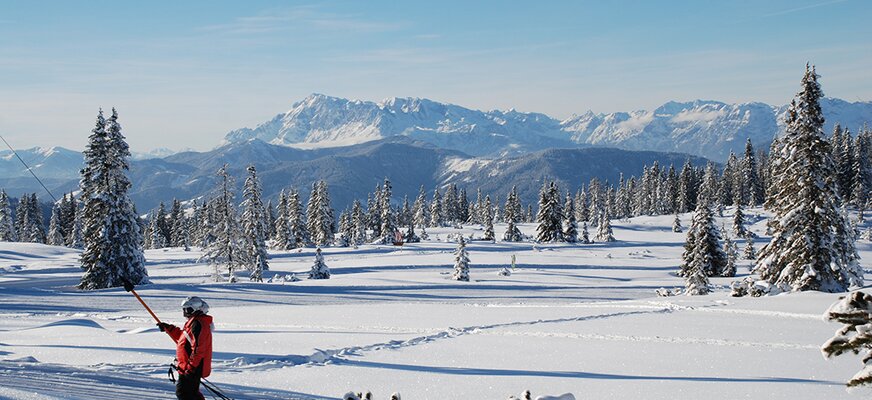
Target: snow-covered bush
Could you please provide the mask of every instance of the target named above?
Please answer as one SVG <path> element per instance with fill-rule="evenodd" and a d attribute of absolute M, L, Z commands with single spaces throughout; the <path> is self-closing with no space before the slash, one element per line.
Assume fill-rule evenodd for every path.
<path fill-rule="evenodd" d="M 736 297 L 742 297 L 748 295 L 752 297 L 759 297 L 769 295 L 775 295 L 791 291 L 790 286 L 785 284 L 773 285 L 764 280 L 756 280 L 751 277 L 746 277 L 740 281 L 735 281 L 731 283 L 731 296 Z"/>
<path fill-rule="evenodd" d="M 329 269 L 325 263 L 323 257 L 321 248 L 317 248 L 316 253 L 315 262 L 312 267 L 309 273 L 309 279 L 330 279 L 330 273 Z"/>
<path fill-rule="evenodd" d="M 536 397 L 536 400 L 574 400 L 576 399 L 574 395 L 570 393 L 566 393 L 558 396 L 551 396 L 545 395 Z M 507 400 L 532 400 L 531 392 L 529 390 L 525 390 L 521 395 L 521 397 L 510 396 Z"/>
<path fill-rule="evenodd" d="M 837 356 L 850 352 L 857 354 L 863 353 L 862 361 L 865 366 L 846 383 L 850 387 L 872 384 L 872 295 L 859 291 L 855 291 L 830 307 L 824 316 L 826 320 L 839 322 L 845 325 L 837 331 L 835 335 L 822 346 L 821 351 L 826 358 Z"/>
<path fill-rule="evenodd" d="M 511 396 L 507 399 L 509 400 L 532 400 L 531 393 L 529 390 L 525 390 L 520 396 L 520 397 Z"/>

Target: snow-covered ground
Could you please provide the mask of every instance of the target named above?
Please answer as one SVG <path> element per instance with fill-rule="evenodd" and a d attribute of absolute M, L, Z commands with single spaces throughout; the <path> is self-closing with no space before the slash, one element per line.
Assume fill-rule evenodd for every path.
<path fill-rule="evenodd" d="M 216 325 L 212 381 L 235 399 L 336 399 L 349 390 L 372 391 L 381 400 L 396 390 L 406 399 L 502 399 L 530 388 L 534 395 L 572 392 L 580 399 L 768 398 L 779 399 L 868 398 L 869 390 L 846 393 L 844 383 L 861 367 L 858 357 L 846 356 L 824 361 L 819 348 L 839 326 L 822 321 L 822 315 L 838 294 L 806 293 L 757 298 L 731 298 L 727 286 L 734 278 L 714 278 L 715 294 L 697 297 L 656 297 L 655 289 L 683 287 L 683 280 L 675 276 L 685 234 L 671 232 L 672 215 L 613 222 L 617 243 L 581 245 L 546 245 L 474 241 L 469 244 L 471 283 L 449 281 L 455 245 L 448 240 L 452 233 L 481 236 L 480 228 L 428 230 L 431 240 L 421 244 L 324 249 L 325 259 L 333 274 L 330 280 L 256 284 L 243 279 L 237 284 L 209 283 L 210 267 L 196 262 L 200 252 L 171 249 L 146 252 L 151 283 L 137 290 L 165 322 L 182 323 L 179 303 L 188 295 L 199 295 L 209 301 Z M 174 355 L 173 344 L 132 296 L 121 289 L 82 292 L 73 288 L 81 275 L 75 250 L 23 243 L 0 243 L 0 398 L 27 399 L 112 399 L 175 398 L 165 372 Z M 296 252 L 271 252 L 269 277 L 294 273 L 303 278 L 314 260 L 314 248 Z M 864 267 L 870 268 L 872 243 L 858 241 Z M 517 269 L 507 278 L 497 272 L 517 257 Z M 762 236 L 765 224 L 759 218 L 751 229 Z M 749 261 L 742 260 L 738 279 L 748 274 Z M 533 234 L 534 224 L 521 226 L 525 233 Z M 690 214 L 681 216 L 684 227 L 689 225 Z M 758 251 L 765 239 L 755 241 Z"/>

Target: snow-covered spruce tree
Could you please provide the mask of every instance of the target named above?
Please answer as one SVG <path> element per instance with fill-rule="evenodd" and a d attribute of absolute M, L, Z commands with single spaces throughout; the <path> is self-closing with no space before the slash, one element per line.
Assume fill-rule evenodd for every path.
<path fill-rule="evenodd" d="M 452 275 L 453 280 L 469 282 L 469 259 L 465 241 L 461 235 L 457 247 L 454 254 L 455 256 L 454 271 Z"/>
<path fill-rule="evenodd" d="M 700 197 L 697 201 L 697 207 L 694 213 L 691 225 L 688 230 L 684 253 L 682 257 L 684 261 L 679 272 L 681 276 L 688 277 L 693 268 L 699 267 L 707 276 L 722 276 L 727 264 L 726 256 L 720 244 L 720 237 L 711 208 L 703 199 L 704 194 L 700 193 Z"/>
<path fill-rule="evenodd" d="M 332 206 L 331 208 L 327 184 L 325 181 L 321 180 L 313 184 L 312 194 L 307 205 L 307 209 L 306 213 L 307 219 L 307 228 L 311 235 L 311 239 L 314 244 L 318 246 L 325 246 L 331 244 L 334 238 L 334 225 L 335 225 Z"/>
<path fill-rule="evenodd" d="M 409 243 L 416 243 L 421 241 L 420 237 L 416 233 L 414 228 L 415 224 L 413 223 L 409 223 L 405 232 L 403 235 L 404 242 Z"/>
<path fill-rule="evenodd" d="M 65 245 L 65 237 L 68 231 L 70 224 L 66 219 L 67 217 L 68 201 L 66 193 L 64 194 L 60 201 L 56 201 L 52 208 L 52 214 L 55 214 L 55 208 L 57 208 L 58 219 L 57 224 L 57 229 L 61 237 L 61 246 Z M 50 216 L 49 225 L 49 233 L 47 237 L 47 242 L 51 240 L 51 218 Z"/>
<path fill-rule="evenodd" d="M 368 195 L 367 200 L 367 208 L 366 213 L 367 229 L 372 232 L 371 240 L 377 240 L 382 237 L 380 229 L 381 229 L 381 208 L 382 200 L 381 185 L 377 185 L 372 195 Z"/>
<path fill-rule="evenodd" d="M 30 198 L 28 194 L 24 193 L 18 199 L 18 201 L 14 211 L 14 217 L 15 221 L 14 223 L 15 235 L 20 241 L 24 242 L 28 241 L 24 237 L 28 223 L 27 219 L 29 215 L 28 210 L 28 203 Z"/>
<path fill-rule="evenodd" d="M 289 250 L 295 247 L 295 245 L 289 223 L 289 213 L 287 197 L 284 190 L 282 190 L 279 195 L 278 208 L 278 214 L 275 220 L 273 243 L 273 248 L 280 250 Z"/>
<path fill-rule="evenodd" d="M 340 247 L 347 247 L 351 246 L 351 238 L 354 234 L 354 227 L 351 223 L 351 211 L 346 208 L 346 209 L 339 213 L 339 231 L 336 235 L 336 245 Z"/>
<path fill-rule="evenodd" d="M 679 195 L 678 193 L 679 189 L 679 176 L 673 164 L 670 164 L 667 174 L 664 193 L 661 196 L 667 205 L 665 213 L 677 213 L 679 205 L 678 203 Z"/>
<path fill-rule="evenodd" d="M 328 233 L 328 241 L 334 241 L 334 235 L 337 229 L 336 223 L 337 223 L 329 193 L 329 188 L 326 181 L 322 180 L 320 184 L 324 199 L 326 200 L 324 204 L 324 209 L 325 221 L 324 219 L 325 229 Z"/>
<path fill-rule="evenodd" d="M 583 184 L 576 196 L 576 208 L 578 215 L 578 221 L 589 222 L 590 220 L 589 207 L 588 196 Z M 517 197 L 516 191 L 516 187 L 513 188 Z"/>
<path fill-rule="evenodd" d="M 78 249 L 82 249 L 84 245 L 83 232 L 81 214 L 77 213 L 74 219 L 73 224 L 68 235 L 66 239 L 66 245 L 71 248 Z"/>
<path fill-rule="evenodd" d="M 835 166 L 829 144 L 824 138 L 822 128 L 824 121 L 819 100 L 823 96 L 814 68 L 807 67 L 802 82 L 802 88 L 788 109 L 785 132 L 771 157 L 772 181 L 767 206 L 773 213 L 773 236 L 770 242 L 761 249 L 755 269 L 762 279 L 776 285 L 787 285 L 794 291 L 817 290 L 828 292 L 842 292 L 853 286 L 863 286 L 863 274 L 854 245 L 854 235 L 840 211 L 840 198 L 833 178 Z"/>
<path fill-rule="evenodd" d="M 744 238 L 750 236 L 750 233 L 745 226 L 745 218 L 742 204 L 738 203 L 735 207 L 733 222 L 733 231 L 736 236 L 740 238 Z"/>
<path fill-rule="evenodd" d="M 736 274 L 736 261 L 738 257 L 738 248 L 735 242 L 731 238 L 724 227 L 724 250 L 726 257 L 726 262 L 724 268 L 721 273 L 721 276 L 726 277 L 734 277 Z"/>
<path fill-rule="evenodd" d="M 452 183 L 448 187 L 443 198 L 444 215 L 449 224 L 455 225 L 462 221 L 460 221 L 460 213 L 458 209 L 459 201 L 458 202 L 459 193 L 456 184 Z"/>
<path fill-rule="evenodd" d="M 483 237 L 484 240 L 494 241 L 496 240 L 494 230 L 493 220 L 494 220 L 493 210 L 493 206 L 489 195 L 487 195 L 484 202 L 483 207 L 479 212 L 480 218 L 484 226 L 484 230 Z"/>
<path fill-rule="evenodd" d="M 494 218 L 494 222 L 499 223 L 505 222 L 504 221 L 504 211 L 501 209 L 499 201 L 499 196 L 495 196 L 494 202 L 492 210 Z"/>
<path fill-rule="evenodd" d="M 52 209 L 52 215 L 50 221 L 50 226 L 47 240 L 47 244 L 54 246 L 65 246 L 64 234 L 61 230 L 60 211 L 61 208 L 59 204 L 56 204 Z"/>
<path fill-rule="evenodd" d="M 246 255 L 246 267 L 250 273 L 250 281 L 263 282 L 263 271 L 269 270 L 267 250 L 265 241 L 268 234 L 267 221 L 265 217 L 266 212 L 261 197 L 262 192 L 256 169 L 252 164 L 246 168 L 248 175 L 243 185 L 242 221 Z"/>
<path fill-rule="evenodd" d="M 392 186 L 389 179 L 385 178 L 381 193 L 382 193 L 380 208 L 380 219 L 381 223 L 380 230 L 382 237 L 381 242 L 385 244 L 390 244 L 395 240 L 395 236 L 397 229 L 397 218 L 393 211 L 391 204 L 392 190 Z"/>
<path fill-rule="evenodd" d="M 835 140 L 831 140 L 831 148 L 833 152 L 834 160 L 836 166 L 838 187 L 841 197 L 845 202 L 849 202 L 854 179 L 853 168 L 854 160 L 853 162 L 854 153 L 852 136 L 850 131 L 846 128 L 841 136 L 839 141 Z"/>
<path fill-rule="evenodd" d="M 292 188 L 288 196 L 288 209 L 289 225 L 293 236 L 292 245 L 295 248 L 303 248 L 311 242 L 311 235 L 304 217 L 302 209 L 302 204 L 300 200 L 298 191 L 294 188 Z"/>
<path fill-rule="evenodd" d="M 698 195 L 697 202 L 703 201 L 710 207 L 715 207 L 719 204 L 720 180 L 719 174 L 717 168 L 713 162 L 708 162 L 705 171 L 700 189 Z"/>
<path fill-rule="evenodd" d="M 587 221 L 582 221 L 582 227 L 581 236 L 579 240 L 581 244 L 588 244 L 592 243 L 589 237 L 589 234 Z"/>
<path fill-rule="evenodd" d="M 424 228 L 428 226 L 429 222 L 429 210 L 426 201 L 426 196 L 423 184 L 419 190 L 419 194 L 414 203 L 413 208 L 413 219 L 416 227 L 420 228 Z"/>
<path fill-rule="evenodd" d="M 677 233 L 681 233 L 682 231 L 682 227 L 679 215 L 677 212 L 673 221 L 672 227 L 672 231 Z"/>
<path fill-rule="evenodd" d="M 403 199 L 402 207 L 399 213 L 397 213 L 397 227 L 407 226 L 411 224 L 413 219 L 412 216 L 412 210 L 409 203 L 407 194 Z"/>
<path fill-rule="evenodd" d="M 221 266 L 225 267 L 228 272 L 228 281 L 236 283 L 235 271 L 248 265 L 247 254 L 244 241 L 239 228 L 234 201 L 234 194 L 232 190 L 232 179 L 227 170 L 228 165 L 224 164 L 216 173 L 220 178 L 220 183 L 218 195 L 211 203 L 215 217 L 211 227 L 211 234 L 214 238 L 208 244 L 201 259 L 206 260 L 214 267 L 213 277 L 214 281 L 222 281 Z"/>
<path fill-rule="evenodd" d="M 523 219 L 521 207 L 517 197 L 517 191 L 516 187 L 513 187 L 506 200 L 504 216 L 507 224 L 507 228 L 503 238 L 504 241 L 513 242 L 521 241 L 522 237 L 519 229 L 517 228 L 516 223 L 520 222 Z"/>
<path fill-rule="evenodd" d="M 36 243 L 46 243 L 47 236 L 44 221 L 42 210 L 37 197 L 36 193 L 32 193 L 28 205 L 29 206 L 28 211 L 30 215 L 28 219 L 29 223 L 27 226 L 25 236 L 29 242 Z"/>
<path fill-rule="evenodd" d="M 366 240 L 366 227 L 365 214 L 359 201 L 355 199 L 353 203 L 350 218 L 350 223 L 353 229 L 350 244 L 356 246 L 363 244 Z"/>
<path fill-rule="evenodd" d="M 603 206 L 603 196 L 600 181 L 596 178 L 592 178 L 588 185 L 588 221 L 591 226 L 597 226 L 599 222 L 598 219 L 601 213 Z"/>
<path fill-rule="evenodd" d="M 73 248 L 81 248 L 82 244 L 82 238 L 80 214 L 78 206 L 78 202 L 72 193 L 67 195 L 68 199 L 64 213 L 64 217 L 62 220 L 64 224 L 64 231 L 66 235 L 65 240 L 65 246 Z"/>
<path fill-rule="evenodd" d="M 353 233 L 350 222 L 350 211 L 347 209 L 340 213 L 339 220 L 338 234 L 335 241 L 337 246 L 344 247 L 349 247 L 351 242 L 351 237 Z"/>
<path fill-rule="evenodd" d="M 92 131 L 84 153 L 84 167 L 81 171 L 80 187 L 83 204 L 81 223 L 83 227 L 83 251 L 80 259 L 82 267 L 85 271 L 78 286 L 80 289 L 89 290 L 122 286 L 124 278 L 135 285 L 149 283 L 142 248 L 142 240 L 137 216 L 128 194 L 131 184 L 127 176 L 129 149 L 118 123 L 117 113 L 113 108 L 112 115 L 108 120 L 104 120 L 102 111 L 98 114 L 96 126 Z"/>
<path fill-rule="evenodd" d="M 171 232 L 169 220 L 165 205 L 163 202 L 160 202 L 156 213 L 155 220 L 156 225 L 158 229 L 157 231 L 162 237 L 161 242 L 164 244 L 160 247 L 167 247 L 171 245 Z"/>
<path fill-rule="evenodd" d="M 576 219 L 576 214 L 574 206 L 574 201 L 570 193 L 568 191 L 565 199 L 563 229 L 563 238 L 568 243 L 574 243 L 578 242 L 578 227 Z"/>
<path fill-rule="evenodd" d="M 265 206 L 265 211 L 264 218 L 267 230 L 267 238 L 272 238 L 275 234 L 275 223 L 277 218 L 275 208 L 272 203 L 272 201 L 270 198 Z"/>
<path fill-rule="evenodd" d="M 694 257 L 687 266 L 687 267 L 683 274 L 685 278 L 685 295 L 705 295 L 709 293 L 709 280 L 703 266 L 704 261 L 696 257 Z"/>
<path fill-rule="evenodd" d="M 872 147 L 872 142 L 870 139 L 868 131 L 864 130 L 858 135 L 854 145 L 853 170 L 854 179 L 851 191 L 851 204 L 862 212 L 866 210 L 866 206 L 870 199 L 869 193 L 872 188 Z"/>
<path fill-rule="evenodd" d="M 838 332 L 822 346 L 821 351 L 826 358 L 837 356 L 850 352 L 856 354 L 863 354 L 861 361 L 865 366 L 846 383 L 848 387 L 872 384 L 872 295 L 859 291 L 855 291 L 844 297 L 838 302 L 832 305 L 825 315 L 825 319 L 845 324 Z"/>
<path fill-rule="evenodd" d="M 469 210 L 468 215 L 469 213 L 468 219 L 463 222 L 470 224 L 483 224 L 483 219 L 481 213 L 483 209 L 483 196 L 480 187 L 477 191 L 477 195 L 475 203 L 470 203 L 468 208 Z"/>
<path fill-rule="evenodd" d="M 470 204 L 468 200 L 467 195 L 465 188 L 459 190 L 459 194 L 457 200 L 457 205 L 458 221 L 464 221 L 468 220 L 469 216 L 469 208 Z"/>
<path fill-rule="evenodd" d="M 615 201 L 616 218 L 626 218 L 630 216 L 631 212 L 631 195 L 628 191 L 628 187 L 622 172 L 620 175 Z"/>
<path fill-rule="evenodd" d="M 42 214 L 36 194 L 33 193 L 29 195 L 25 194 L 19 202 L 19 208 L 17 211 L 21 213 L 21 223 L 18 235 L 21 242 L 41 243 L 46 243 L 46 234 Z"/>
<path fill-rule="evenodd" d="M 167 247 L 166 245 L 165 238 L 160 230 L 159 221 L 160 218 L 157 209 L 151 215 L 147 231 L 148 235 L 145 242 L 145 247 L 148 249 L 159 249 Z"/>
<path fill-rule="evenodd" d="M 434 191 L 433 199 L 430 204 L 430 218 L 429 227 L 440 227 L 444 224 L 444 220 L 442 202 L 441 196 L 437 187 Z"/>
<path fill-rule="evenodd" d="M 753 244 L 753 238 L 749 235 L 746 239 L 746 245 L 743 251 L 743 258 L 747 260 L 755 260 L 757 256 L 756 251 Z"/>
<path fill-rule="evenodd" d="M 740 173 L 738 157 L 731 150 L 727 162 L 724 167 L 719 184 L 719 190 L 718 201 L 725 206 L 730 206 L 735 204 L 735 200 L 740 199 L 744 194 L 740 192 L 736 193 L 742 189 L 736 185 Z"/>
<path fill-rule="evenodd" d="M 696 206 L 695 201 L 697 197 L 697 186 L 694 178 L 693 167 L 688 159 L 683 166 L 679 175 L 678 202 L 679 212 L 682 213 L 689 212 L 695 209 Z"/>
<path fill-rule="evenodd" d="M 174 199 L 168 223 L 170 231 L 170 245 L 173 247 L 185 247 L 186 233 L 188 229 L 187 219 L 183 208 L 180 201 L 178 199 Z"/>
<path fill-rule="evenodd" d="M 315 261 L 309 273 L 308 279 L 329 279 L 331 275 L 330 271 L 323 258 L 322 251 L 319 246 L 316 250 Z"/>
<path fill-rule="evenodd" d="M 542 242 L 557 242 L 563 240 L 562 233 L 562 224 L 563 216 L 560 197 L 560 192 L 555 182 L 545 183 L 540 191 L 539 202 L 539 210 L 537 216 L 537 241 Z"/>
<path fill-rule="evenodd" d="M 182 220 L 185 228 L 180 231 L 179 242 L 179 247 L 183 248 L 184 251 L 190 251 L 190 236 L 191 228 L 197 226 L 191 219 L 186 218 Z"/>
<path fill-rule="evenodd" d="M 202 216 L 199 220 L 200 225 L 198 229 L 199 237 L 197 244 L 200 248 L 205 250 L 215 239 L 214 227 L 218 219 L 218 215 L 216 211 L 218 199 L 216 196 L 216 198 L 205 200 L 202 206 Z"/>
<path fill-rule="evenodd" d="M 757 161 L 751 141 L 749 137 L 746 142 L 744 157 L 741 163 L 741 172 L 744 196 L 744 205 L 752 207 L 763 203 L 764 199 L 763 186 L 759 175 Z"/>
<path fill-rule="evenodd" d="M 17 240 L 17 235 L 13 223 L 13 216 L 8 196 L 4 190 L 0 189 L 0 241 L 11 242 Z"/>
<path fill-rule="evenodd" d="M 611 225 L 609 211 L 604 209 L 601 214 L 599 220 L 598 232 L 594 240 L 598 242 L 612 242 L 616 241 L 613 235 L 613 231 Z"/>

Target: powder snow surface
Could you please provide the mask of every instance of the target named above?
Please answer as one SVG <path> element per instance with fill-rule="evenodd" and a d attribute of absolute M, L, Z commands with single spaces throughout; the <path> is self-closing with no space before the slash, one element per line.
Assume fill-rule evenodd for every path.
<path fill-rule="evenodd" d="M 869 390 L 846 393 L 844 383 L 861 368 L 860 360 L 847 355 L 824 361 L 818 348 L 840 327 L 820 318 L 839 294 L 806 293 L 760 298 L 729 298 L 726 278 L 714 278 L 714 294 L 695 297 L 655 297 L 655 289 L 683 287 L 683 280 L 675 276 L 685 235 L 671 232 L 673 216 L 636 218 L 612 223 L 618 242 L 575 246 L 470 241 L 470 283 L 449 280 L 455 244 L 448 242 L 449 233 L 482 236 L 481 227 L 428 229 L 431 241 L 401 247 L 368 245 L 357 248 L 326 248 L 323 253 L 333 276 L 328 280 L 256 284 L 242 278 L 239 284 L 209 283 L 210 267 L 197 262 L 200 252 L 175 249 L 146 251 L 152 285 L 138 287 L 139 294 L 165 322 L 183 323 L 179 305 L 186 295 L 199 295 L 208 301 L 215 319 L 213 375 L 209 379 L 237 399 L 334 399 L 349 391 L 372 391 L 381 400 L 396 390 L 406 399 L 503 399 L 529 388 L 534 396 L 573 393 L 580 399 L 669 399 L 705 396 L 707 400 L 747 398 L 787 399 L 868 398 Z M 0 242 L 0 399 L 173 399 L 173 388 L 166 378 L 167 365 L 175 355 L 172 341 L 159 331 L 135 298 L 121 289 L 82 292 L 73 288 L 81 275 L 75 250 L 32 244 Z M 314 249 L 271 253 L 269 277 L 293 273 L 304 278 L 314 259 Z M 872 257 L 872 244 L 858 241 L 864 267 Z M 762 236 L 766 224 L 751 209 L 752 230 Z M 498 274 L 514 254 L 518 265 L 509 277 Z M 748 274 L 749 261 L 741 261 L 738 279 Z M 524 233 L 533 234 L 534 224 L 522 225 Z M 690 214 L 681 215 L 683 226 L 690 226 Z M 755 242 L 758 251 L 768 238 L 762 237 Z M 729 226 L 730 210 L 722 220 Z M 496 226 L 498 238 L 505 226 Z"/>

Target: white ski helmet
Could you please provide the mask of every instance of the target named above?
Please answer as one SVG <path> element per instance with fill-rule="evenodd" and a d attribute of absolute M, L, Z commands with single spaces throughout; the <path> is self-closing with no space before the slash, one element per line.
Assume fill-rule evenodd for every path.
<path fill-rule="evenodd" d="M 183 314 L 188 317 L 194 314 L 199 311 L 203 314 L 207 314 L 209 310 L 208 304 L 200 298 L 196 296 L 192 296 L 186 298 L 182 303 Z"/>

